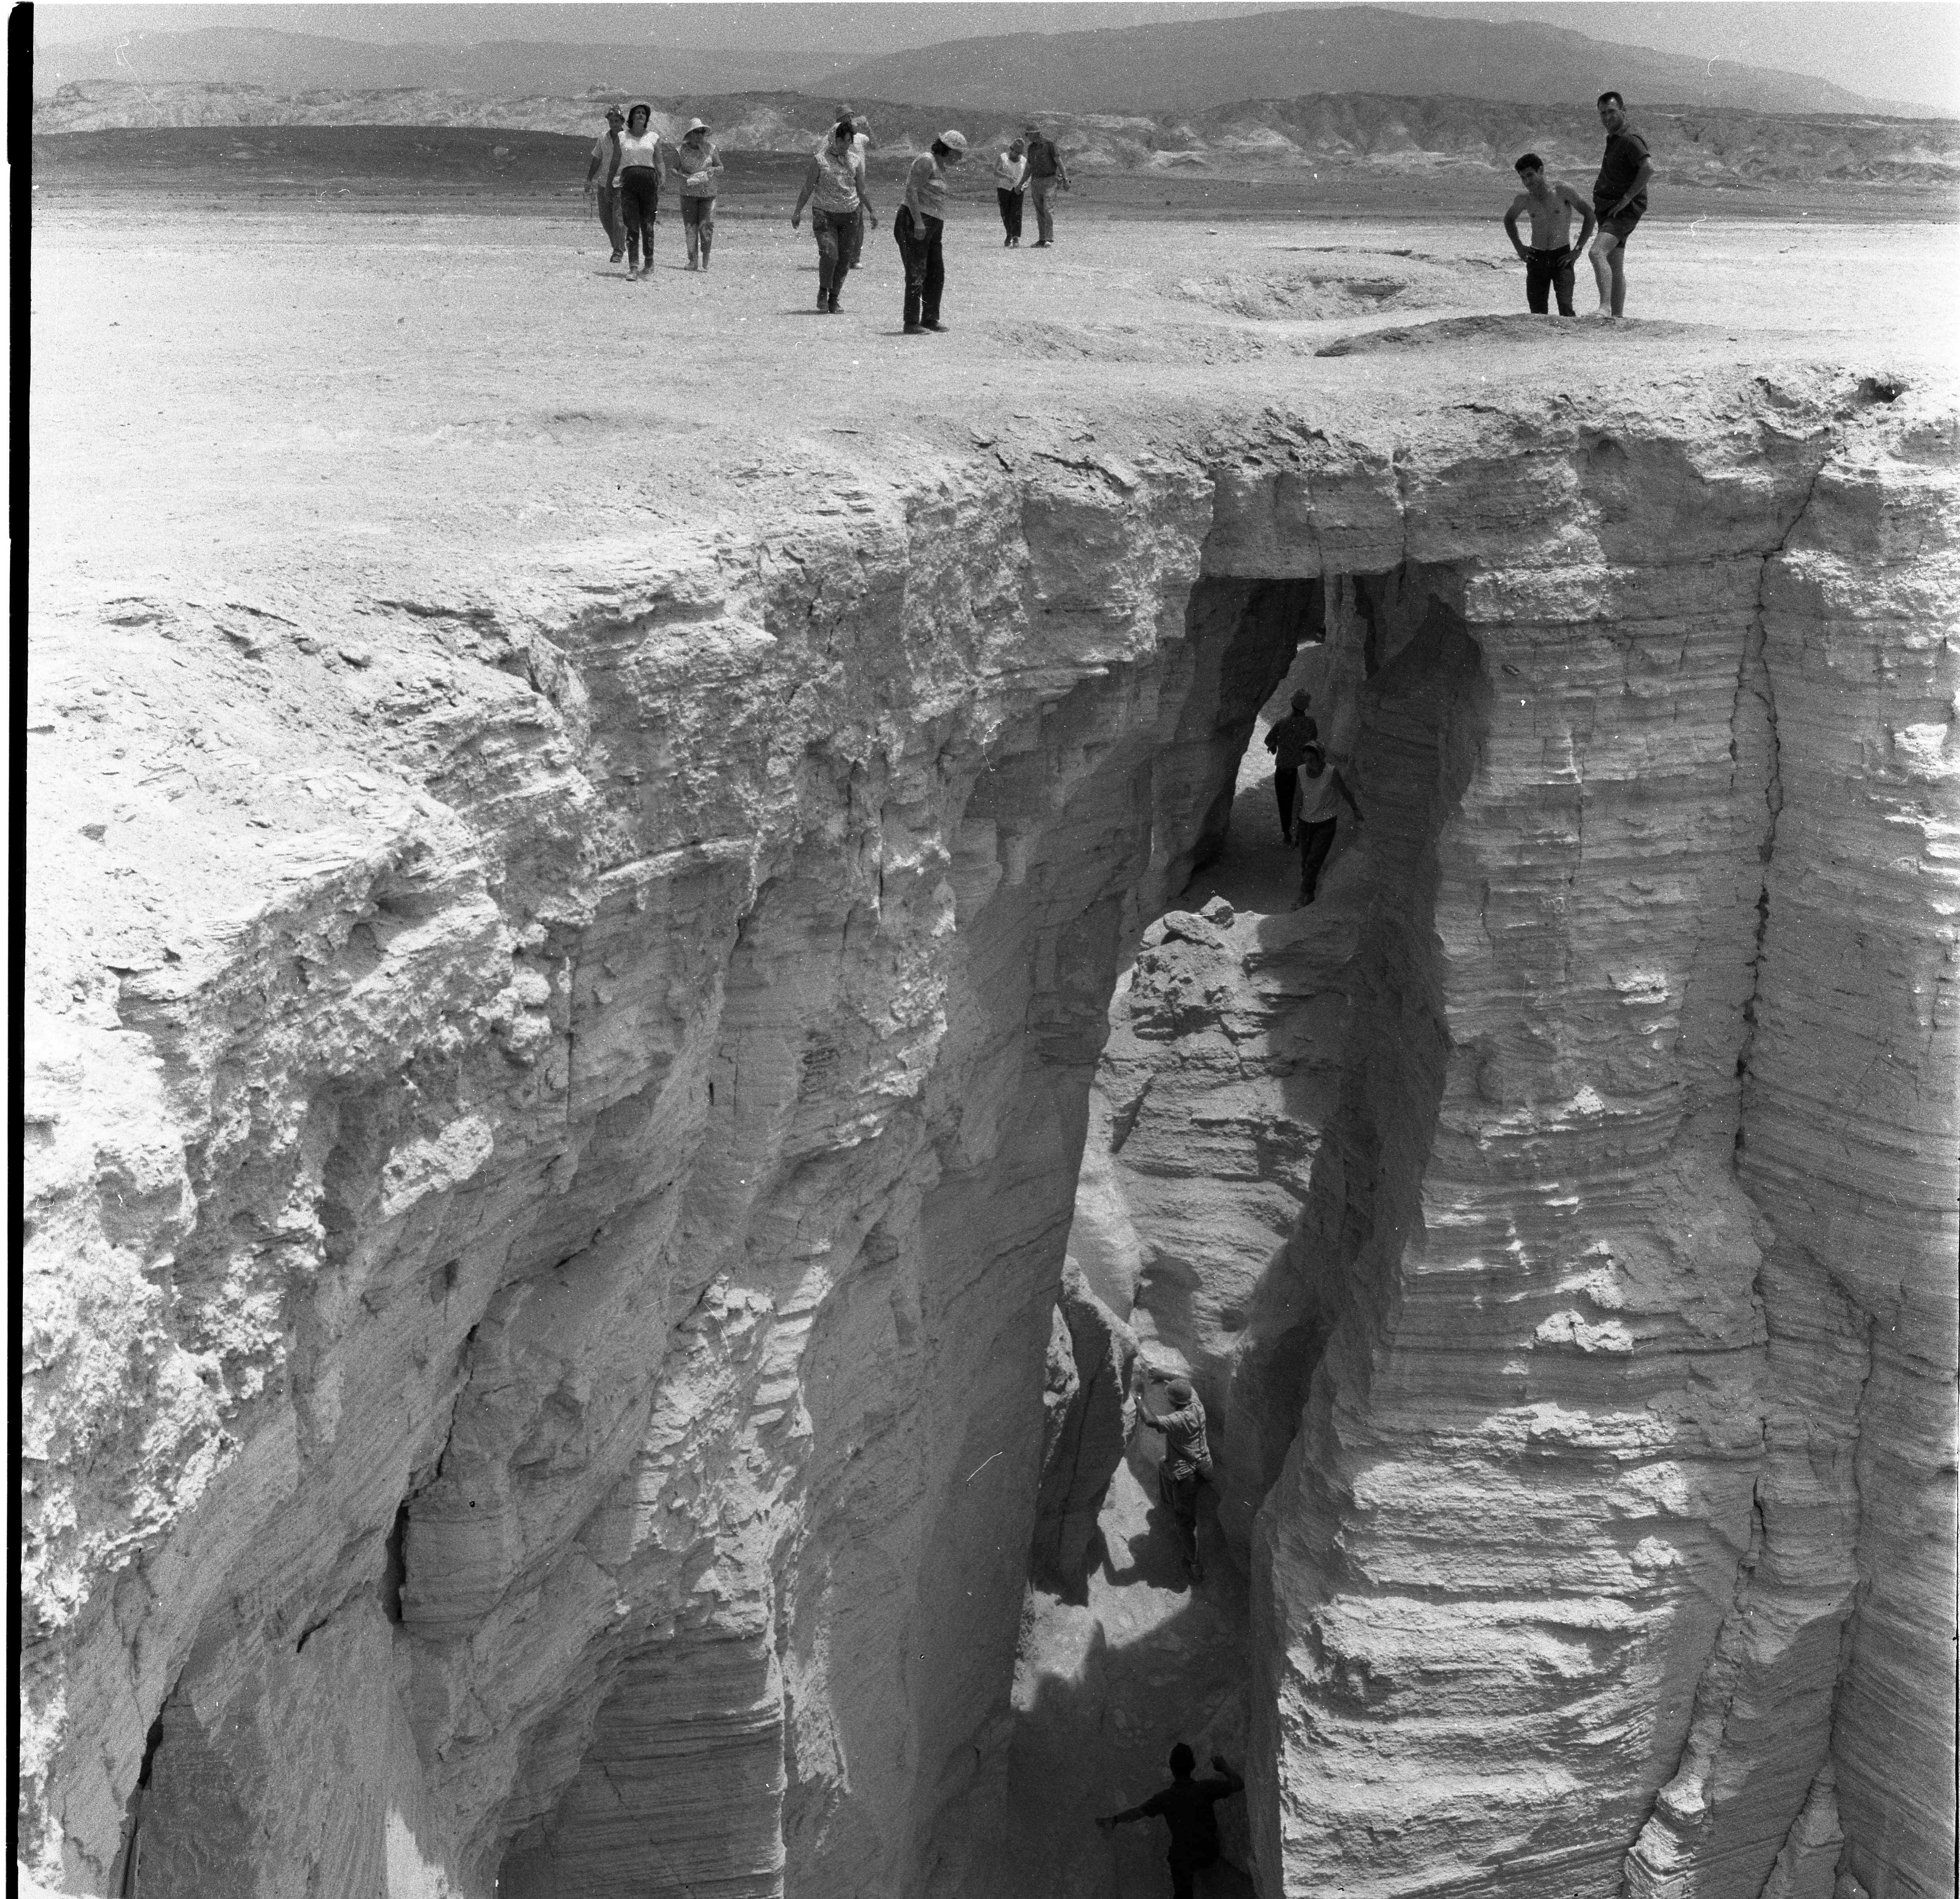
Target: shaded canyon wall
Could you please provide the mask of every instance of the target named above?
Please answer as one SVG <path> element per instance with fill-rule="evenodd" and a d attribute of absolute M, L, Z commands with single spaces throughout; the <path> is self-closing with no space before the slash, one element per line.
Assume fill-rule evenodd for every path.
<path fill-rule="evenodd" d="M 29 972 L 24 1847 L 38 1877 L 75 1893 L 720 1891 L 982 1893 L 963 1817 L 998 1764 L 1045 1458 L 1092 1475 L 1109 1418 L 1062 1444 L 1077 1392 L 1107 1408 L 1121 1337 L 1070 1327 L 1076 1388 L 1042 1396 L 1077 1170 L 1118 962 L 1217 838 L 1251 721 L 1306 631 L 1307 580 L 1347 670 L 1365 828 L 1313 911 L 1144 950 L 1102 1084 L 1147 1089 L 1118 1157 L 1143 1253 L 1143 1329 L 1178 1340 L 1220 1416 L 1222 1516 L 1255 1576 L 1252 1819 L 1264 1890 L 1423 1892 L 1494 1883 L 1748 1893 L 1847 1867 L 1875 1897 L 1936 1885 L 1952 1516 L 1952 423 L 1824 376 L 1726 390 L 1691 423 L 1632 413 L 1430 418 L 1417 445 L 1334 438 L 1279 415 L 1179 460 L 960 470 L 854 490 L 841 517 L 566 555 L 521 598 L 382 603 L 396 716 L 361 727 L 360 759 L 396 793 L 361 822 L 313 832 L 154 950 Z M 132 656 L 167 631 L 199 665 L 224 645 L 196 608 L 100 632 Z M 1035 1548 L 1036 1565 L 1079 1560 L 1080 1500 Z M 30 901 L 61 902 L 53 835 L 33 840 Z"/>

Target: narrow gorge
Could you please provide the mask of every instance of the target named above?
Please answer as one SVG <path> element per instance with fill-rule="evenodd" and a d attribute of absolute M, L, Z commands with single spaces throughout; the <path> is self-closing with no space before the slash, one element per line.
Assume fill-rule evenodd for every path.
<path fill-rule="evenodd" d="M 30 681 L 24 1188 L 22 1866 L 49 1892 L 233 1899 L 718 1894 L 719 1899 L 1116 1899 L 1129 1875 L 1089 1821 L 1146 1792 L 1179 1735 L 1231 1752 L 1249 1783 L 1227 1855 L 1263 1899 L 1940 1899 L 1952 1881 L 1960 632 L 1960 424 L 1950 396 L 1860 373 L 1784 365 L 1596 396 L 1411 397 L 1393 423 L 1282 399 L 1192 437 L 850 454 L 822 484 L 759 482 L 745 511 L 553 546 L 438 586 L 371 552 L 304 575 L 45 605 Z M 1161 1580 L 1128 1392 L 1139 1361 L 1193 1378 L 1214 1432 L 1204 1584 Z M 1359 800 L 1312 906 L 1297 910 L 1257 740 L 1276 695 L 1303 683 Z"/>

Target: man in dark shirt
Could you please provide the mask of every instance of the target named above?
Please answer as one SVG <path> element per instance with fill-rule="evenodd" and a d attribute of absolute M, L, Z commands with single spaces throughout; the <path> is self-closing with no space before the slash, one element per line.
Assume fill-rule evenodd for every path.
<path fill-rule="evenodd" d="M 1148 1818 L 1163 1818 L 1170 1831 L 1169 1859 L 1173 1899 L 1192 1899 L 1195 1872 L 1216 1862 L 1219 1851 L 1214 1803 L 1241 1791 L 1245 1783 L 1222 1755 L 1214 1754 L 1211 1764 L 1223 1779 L 1194 1780 L 1195 1757 L 1188 1745 L 1179 1742 L 1173 1748 L 1168 1760 L 1173 1783 L 1141 1804 L 1111 1816 L 1099 1817 L 1096 1824 L 1108 1833 L 1124 1823 Z"/>
<path fill-rule="evenodd" d="M 1265 747 L 1274 755 L 1274 784 L 1285 842 L 1293 843 L 1293 812 L 1298 767 L 1309 745 L 1318 737 L 1317 722 L 1306 713 L 1311 696 L 1302 689 L 1292 695 L 1290 714 L 1274 723 L 1265 739 Z"/>
<path fill-rule="evenodd" d="M 1058 149 L 1038 125 L 1031 122 L 1024 131 L 1026 177 L 1035 205 L 1038 227 L 1037 248 L 1051 247 L 1055 239 L 1051 197 L 1055 189 L 1068 191 L 1071 183 Z"/>
<path fill-rule="evenodd" d="M 1599 315 L 1618 318 L 1623 315 L 1625 293 L 1624 257 L 1625 244 L 1648 205 L 1647 188 L 1654 169 L 1647 141 L 1629 123 L 1620 94 L 1610 91 L 1599 95 L 1597 112 L 1608 135 L 1602 164 L 1592 189 L 1599 229 L 1589 255 L 1599 294 Z"/>

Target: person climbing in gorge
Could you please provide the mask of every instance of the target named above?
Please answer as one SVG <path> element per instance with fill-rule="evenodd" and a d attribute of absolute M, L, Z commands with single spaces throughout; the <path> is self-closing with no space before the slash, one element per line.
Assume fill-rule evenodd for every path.
<path fill-rule="evenodd" d="M 1302 882 L 1296 909 L 1314 902 L 1319 876 L 1336 837 L 1339 800 L 1345 800 L 1358 823 L 1363 816 L 1341 773 L 1329 762 L 1324 750 L 1316 741 L 1308 745 L 1299 767 L 1293 814 L 1294 835 L 1301 854 Z"/>
<path fill-rule="evenodd" d="M 1198 1487 L 1211 1475 L 1212 1461 L 1207 1440 L 1205 1411 L 1189 1379 L 1180 1376 L 1169 1378 L 1165 1392 L 1170 1408 L 1161 1418 L 1151 1410 L 1147 1392 L 1140 1392 L 1138 1401 L 1137 1423 L 1166 1438 L 1165 1447 L 1158 1471 L 1159 1497 L 1173 1518 L 1188 1573 L 1194 1584 L 1204 1579 L 1197 1540 Z"/>
<path fill-rule="evenodd" d="M 1265 748 L 1274 755 L 1274 785 L 1284 841 L 1290 845 L 1294 841 L 1293 817 L 1298 768 L 1306 749 L 1318 739 L 1317 722 L 1306 713 L 1311 695 L 1303 689 L 1292 694 L 1290 713 L 1275 722 L 1264 740 Z"/>
<path fill-rule="evenodd" d="M 1192 1899 L 1196 1872 L 1219 1859 L 1215 1804 L 1242 1790 L 1246 1783 L 1222 1754 L 1213 1754 L 1211 1763 L 1221 1779 L 1195 1779 L 1195 1758 L 1191 1747 L 1180 1741 L 1172 1748 L 1168 1761 L 1172 1783 L 1139 1805 L 1112 1815 L 1099 1817 L 1095 1823 L 1107 1834 L 1126 1822 L 1150 1818 L 1163 1818 L 1171 1834 L 1168 1859 L 1172 1876 L 1172 1899 Z"/>

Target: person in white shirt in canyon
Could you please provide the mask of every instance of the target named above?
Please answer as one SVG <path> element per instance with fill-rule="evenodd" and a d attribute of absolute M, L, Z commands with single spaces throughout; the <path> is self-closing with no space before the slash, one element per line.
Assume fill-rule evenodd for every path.
<path fill-rule="evenodd" d="M 1345 800 L 1358 823 L 1363 815 L 1341 772 L 1330 763 L 1323 748 L 1317 743 L 1307 746 L 1298 768 L 1293 810 L 1293 832 L 1301 855 L 1301 888 L 1295 908 L 1313 903 L 1321 872 L 1335 839 L 1339 800 Z"/>

